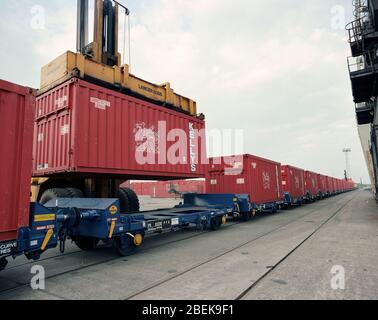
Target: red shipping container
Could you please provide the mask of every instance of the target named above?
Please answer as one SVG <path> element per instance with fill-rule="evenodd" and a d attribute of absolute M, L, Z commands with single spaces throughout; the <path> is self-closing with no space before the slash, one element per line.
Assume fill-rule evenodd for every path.
<path fill-rule="evenodd" d="M 307 171 L 305 171 L 305 187 L 306 193 L 310 193 L 313 197 L 316 197 L 318 193 L 318 187 L 317 178 L 317 174 L 313 172 Z"/>
<path fill-rule="evenodd" d="M 332 178 L 328 176 L 327 177 L 327 190 L 329 193 L 333 193 L 335 192 L 333 182 L 333 178 Z"/>
<path fill-rule="evenodd" d="M 198 193 L 204 193 L 205 185 L 205 181 L 188 181 L 178 180 L 180 181 L 157 182 L 152 187 L 152 197 L 159 198 L 173 198 L 177 197 L 177 193 Z M 169 191 L 178 191 L 176 193 Z"/>
<path fill-rule="evenodd" d="M 185 178 L 200 178 L 205 176 L 203 161 L 206 157 L 206 147 L 204 139 L 198 138 L 205 126 L 204 121 L 145 101 L 76 79 L 72 79 L 37 98 L 34 153 L 34 176 L 52 176 L 69 173 L 75 174 L 112 176 L 129 180 L 157 180 L 162 179 L 169 180 Z"/>
<path fill-rule="evenodd" d="M 151 197 L 156 198 L 173 198 L 174 196 L 173 194 L 169 192 L 172 189 L 178 190 L 178 184 L 173 182 L 167 183 L 169 182 L 158 182 L 153 184 L 152 183 L 151 190 L 151 194 L 150 192 Z"/>
<path fill-rule="evenodd" d="M 337 179 L 336 178 L 332 178 L 333 182 L 333 184 L 334 192 L 338 192 Z"/>
<path fill-rule="evenodd" d="M 131 184 L 127 187 L 130 188 L 138 195 L 145 195 L 143 194 L 142 185 L 140 184 L 135 184 L 129 183 Z"/>
<path fill-rule="evenodd" d="M 139 196 L 151 196 L 151 186 L 156 182 L 138 181 L 130 181 L 128 182 L 123 184 L 120 186 L 126 188 L 130 188 Z"/>
<path fill-rule="evenodd" d="M 197 193 L 201 194 L 206 192 L 205 191 L 206 186 L 205 184 L 205 180 L 200 180 L 196 181 L 181 181 L 180 190 L 180 192 Z"/>
<path fill-rule="evenodd" d="M 33 90 L 0 80 L 0 144 L 1 148 L 0 157 L 0 241 L 16 240 L 19 227 L 27 227 L 29 223 L 30 187 L 32 154 L 33 125 L 35 102 L 35 95 Z"/>
<path fill-rule="evenodd" d="M 206 184 L 206 192 L 212 194 L 216 193 L 245 194 L 249 194 L 251 201 L 258 205 L 271 203 L 283 200 L 281 170 L 281 164 L 273 161 L 251 155 L 245 155 L 243 156 L 214 158 L 210 159 L 209 171 L 207 175 Z"/>
<path fill-rule="evenodd" d="M 282 178 L 282 182 L 283 192 L 287 192 L 291 195 L 290 196 L 295 198 L 302 197 L 305 195 L 304 175 L 304 171 L 305 170 L 294 167 L 287 165 L 283 166 L 282 167 L 281 172 Z"/>
<path fill-rule="evenodd" d="M 327 185 L 327 177 L 323 175 L 319 174 L 317 176 L 317 183 L 319 192 L 323 193 L 321 194 L 326 194 L 328 190 Z"/>

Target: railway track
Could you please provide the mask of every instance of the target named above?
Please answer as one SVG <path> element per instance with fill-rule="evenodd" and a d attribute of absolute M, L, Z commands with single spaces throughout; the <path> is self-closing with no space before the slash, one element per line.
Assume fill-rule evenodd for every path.
<path fill-rule="evenodd" d="M 241 300 L 254 288 L 264 279 L 275 270 L 284 262 L 294 253 L 299 249 L 309 240 L 323 228 L 326 224 L 332 220 L 347 206 L 357 197 L 355 195 L 354 197 L 347 201 L 342 207 L 337 210 L 327 219 L 319 226 L 307 237 L 293 249 L 287 254 L 276 264 L 271 268 L 263 275 L 248 288 L 239 295 L 235 300 Z"/>
<path fill-rule="evenodd" d="M 329 203 L 324 202 L 319 204 L 322 204 L 298 217 L 294 217 L 288 221 L 254 238 L 235 246 L 228 250 L 188 268 L 170 277 L 157 282 L 127 296 L 124 300 L 128 300 L 170 281 L 175 279 L 209 263 L 214 261 L 231 253 L 264 237 L 290 225 L 298 220 L 309 216 L 315 212 L 321 210 Z M 57 254 L 53 256 L 42 259 L 36 262 L 30 262 L 8 267 L 7 274 L 18 271 L 23 268 L 27 269 L 35 264 L 42 265 L 47 262 L 57 259 L 61 260 L 73 256 L 79 256 L 84 253 L 80 250 L 76 250 L 65 254 Z M 136 254 L 170 245 L 175 243 L 182 242 L 203 236 L 210 232 L 208 231 L 197 232 L 188 236 L 184 235 L 178 239 L 171 240 L 169 236 L 160 243 L 156 244 L 150 243 L 146 243 L 146 247 L 142 247 Z M 78 272 L 86 269 L 122 259 L 125 259 L 117 256 L 114 256 L 76 267 L 74 267 L 62 272 L 57 272 L 46 277 L 46 281 L 55 278 L 75 272 Z M 342 206 L 338 206 L 329 218 L 306 239 L 297 247 L 291 252 L 271 270 L 270 270 L 263 276 L 265 277 L 302 245 L 325 224 L 340 212 L 348 203 L 354 199 L 354 197 Z M 0 290 L 0 300 L 9 293 L 25 288 L 29 287 L 29 282 L 15 282 L 16 285 L 4 290 Z M 228 222 L 219 232 L 225 229 L 233 228 L 245 223 L 236 222 Z M 339 200 L 343 199 L 348 195 L 346 194 L 333 198 Z M 236 298 L 241 298 L 250 291 L 246 291 Z M 105 245 L 100 248 L 108 249 Z M 256 282 L 256 284 L 263 279 L 263 277 Z M 254 285 L 248 289 L 253 290 Z M 4 278 L 0 275 L 0 281 Z M 264 219 L 263 216 L 258 219 Z M 253 221 L 248 223 L 255 223 Z M 148 238 L 152 239 L 153 237 Z"/>
<path fill-rule="evenodd" d="M 69 256 L 76 255 L 80 256 L 84 252 L 80 250 L 75 250 L 75 251 L 63 254 L 57 254 L 53 256 L 38 260 L 24 263 L 7 268 L 6 271 L 8 273 L 14 270 L 22 268 L 28 269 L 30 270 L 31 266 L 38 264 L 39 265 L 43 265 L 43 263 L 57 259 L 61 260 Z M 46 280 L 58 277 L 72 272 L 76 272 L 84 269 L 119 260 L 126 258 L 121 258 L 111 251 L 112 250 L 109 246 L 103 245 L 98 248 L 108 249 L 113 255 L 113 257 L 96 262 L 88 264 L 81 266 L 77 268 L 73 268 L 67 271 L 55 273 L 55 274 L 46 277 Z M 170 245 L 170 244 L 177 243 L 196 238 L 203 236 L 203 235 L 212 232 L 210 231 L 196 231 L 195 233 L 175 240 L 164 241 L 160 244 L 152 244 L 147 247 L 143 247 L 138 250 L 136 254 L 159 248 Z M 14 282 L 18 285 L 4 290 L 0 290 L 0 301 L 1 299 L 1 295 L 23 288 L 28 287 L 30 283 L 20 283 Z M 222 229 L 230 228 L 242 223 L 237 221 L 233 222 L 228 222 Z M 146 239 L 148 241 L 156 236 L 152 236 Z M 0 281 L 5 277 L 0 276 Z M 173 234 L 167 234 L 168 238 Z M 191 229 L 188 229 L 187 232 L 191 232 Z"/>
<path fill-rule="evenodd" d="M 252 244 L 252 243 L 294 223 L 299 219 L 297 218 L 282 225 L 251 240 L 241 244 L 227 251 L 212 258 L 202 262 L 194 266 L 167 279 L 165 279 L 141 290 L 138 292 L 134 293 L 123 300 L 129 300 L 134 298 L 150 290 L 158 287 L 165 283 L 169 282 L 205 265 L 217 260 L 246 246 Z M 340 207 L 313 232 L 303 241 L 291 251 L 281 260 L 277 264 L 271 268 L 260 278 L 251 286 L 246 290 L 241 293 L 235 300 L 239 300 L 241 299 L 252 290 L 255 285 L 256 285 L 273 271 L 308 240 L 315 234 L 326 224 L 331 220 L 345 207 L 352 201 L 357 197 L 355 196 Z M 300 218 L 304 218 L 312 214 L 320 209 L 312 210 Z"/>

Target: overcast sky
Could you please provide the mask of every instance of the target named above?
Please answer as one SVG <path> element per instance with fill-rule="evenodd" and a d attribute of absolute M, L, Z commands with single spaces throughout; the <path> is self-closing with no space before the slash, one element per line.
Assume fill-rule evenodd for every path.
<path fill-rule="evenodd" d="M 170 81 L 176 92 L 192 98 L 198 102 L 198 110 L 206 115 L 208 128 L 244 129 L 245 135 L 244 147 L 246 152 L 341 178 L 345 167 L 345 160 L 341 151 L 345 147 L 352 148 L 351 162 L 354 179 L 368 181 L 368 175 L 358 137 L 346 59 L 350 53 L 343 25 L 351 19 L 351 0 L 186 0 L 132 0 L 123 2 L 131 9 L 132 61 L 132 72 L 141 78 L 157 83 Z M 41 67 L 68 49 L 74 50 L 76 46 L 76 0 L 8 0 L 2 2 L 0 14 L 0 78 L 38 88 Z M 35 27 L 37 5 L 41 5 L 45 11 L 45 26 L 41 29 Z"/>

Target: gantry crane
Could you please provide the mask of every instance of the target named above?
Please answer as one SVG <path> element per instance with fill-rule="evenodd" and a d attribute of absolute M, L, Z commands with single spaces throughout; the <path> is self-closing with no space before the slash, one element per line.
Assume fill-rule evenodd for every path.
<path fill-rule="evenodd" d="M 119 27 L 119 13 L 122 9 L 126 17 L 130 14 L 129 10 L 117 1 L 111 0 L 94 0 L 93 42 L 88 43 L 89 19 L 89 0 L 78 0 L 77 21 L 77 53 L 69 51 L 42 68 L 41 79 L 41 87 L 38 94 L 42 94 L 73 77 L 79 77 L 90 82 L 116 90 L 135 97 L 185 113 L 192 116 L 197 116 L 196 102 L 174 92 L 169 82 L 159 85 L 154 84 L 130 74 L 128 64 L 122 64 L 121 55 L 118 51 Z"/>

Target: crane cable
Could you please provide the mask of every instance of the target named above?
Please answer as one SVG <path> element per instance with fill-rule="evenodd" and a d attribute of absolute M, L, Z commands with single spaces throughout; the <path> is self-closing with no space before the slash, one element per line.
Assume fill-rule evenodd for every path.
<path fill-rule="evenodd" d="M 129 44 L 128 42 L 129 48 L 129 70 L 131 73 L 131 22 L 130 15 L 127 15 L 128 19 L 127 18 L 128 22 L 128 38 Z"/>
<path fill-rule="evenodd" d="M 123 65 L 125 65 L 125 61 L 126 49 L 126 23 L 127 15 L 125 11 L 124 29 L 123 32 Z"/>
<path fill-rule="evenodd" d="M 130 17 L 130 13 L 129 11 L 125 9 L 124 31 L 123 34 L 123 64 L 125 64 L 126 56 L 126 35 L 127 33 L 128 41 L 128 51 L 129 55 L 128 58 L 129 72 L 131 69 L 131 28 Z"/>

